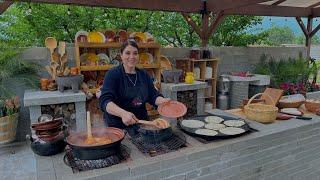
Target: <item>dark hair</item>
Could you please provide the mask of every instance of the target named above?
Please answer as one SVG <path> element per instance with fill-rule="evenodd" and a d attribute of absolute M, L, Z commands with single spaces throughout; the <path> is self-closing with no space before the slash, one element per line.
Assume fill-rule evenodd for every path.
<path fill-rule="evenodd" d="M 138 46 L 135 40 L 133 39 L 130 39 L 126 40 L 126 41 L 122 43 L 121 50 L 121 54 L 122 54 L 125 48 L 130 45 L 138 49 Z"/>

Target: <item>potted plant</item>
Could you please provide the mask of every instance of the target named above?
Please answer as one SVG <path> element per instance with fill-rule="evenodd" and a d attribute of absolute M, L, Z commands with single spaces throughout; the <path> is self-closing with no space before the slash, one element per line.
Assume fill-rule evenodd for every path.
<path fill-rule="evenodd" d="M 13 97 L 8 99 L 0 99 L 0 144 L 11 142 L 15 139 L 17 125 L 18 123 L 20 104 L 18 95 Z"/>
<path fill-rule="evenodd" d="M 21 87 L 26 86 L 37 87 L 39 82 L 38 77 L 38 73 L 40 69 L 39 65 L 35 63 L 25 61 L 20 59 L 19 56 L 23 49 L 21 44 L 11 41 L 0 39 L 0 99 L 0 144 L 1 144 L 13 141 L 15 139 L 16 129 L 18 121 L 18 117 L 20 106 L 19 98 L 15 95 L 17 89 L 21 89 Z"/>

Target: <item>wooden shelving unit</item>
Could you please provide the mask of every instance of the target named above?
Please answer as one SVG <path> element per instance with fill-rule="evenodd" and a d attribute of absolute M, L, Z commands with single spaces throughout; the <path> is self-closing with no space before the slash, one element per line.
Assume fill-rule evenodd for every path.
<path fill-rule="evenodd" d="M 216 58 L 212 59 L 201 59 L 197 60 L 193 59 L 188 60 L 190 61 L 190 71 L 193 72 L 195 66 L 200 68 L 200 79 L 197 79 L 195 80 L 208 82 L 208 86 L 209 85 L 212 87 L 208 90 L 210 91 L 211 89 L 211 96 L 209 96 L 201 97 L 206 99 L 206 101 L 210 101 L 213 105 L 213 109 L 214 108 L 216 107 L 216 91 L 217 77 L 218 59 Z M 206 73 L 206 67 L 211 67 L 212 69 L 212 74 L 210 78 L 207 78 L 205 77 Z"/>
<path fill-rule="evenodd" d="M 108 55 L 109 57 L 109 53 L 107 49 L 114 48 L 112 49 L 121 48 L 121 43 L 78 43 L 80 42 L 76 43 L 75 42 L 76 64 L 80 71 L 106 71 L 115 66 L 111 65 L 103 65 L 89 66 L 85 66 L 81 65 L 80 58 L 80 57 L 84 50 L 89 51 L 97 51 L 97 53 L 104 53 Z M 143 69 L 148 69 L 153 71 L 156 79 L 159 83 L 161 79 L 160 64 L 160 45 L 156 43 L 138 43 L 139 51 L 140 52 L 148 52 L 152 54 L 154 58 L 154 61 L 150 64 L 138 64 L 137 67 Z"/>
<path fill-rule="evenodd" d="M 76 43 L 75 44 L 75 52 L 76 64 L 80 72 L 80 73 L 86 71 L 106 71 L 114 67 L 114 65 L 95 65 L 93 66 L 81 65 L 81 61 L 80 58 L 81 54 L 85 53 L 86 52 L 95 52 L 96 54 L 100 53 L 104 53 L 108 55 L 110 58 L 109 50 L 110 48 L 115 49 L 120 49 L 121 47 L 121 43 L 88 43 L 78 42 Z M 154 59 L 152 63 L 150 64 L 138 64 L 137 67 L 141 69 L 145 69 L 148 71 L 153 71 L 153 73 L 154 77 L 159 84 L 160 84 L 161 80 L 161 76 L 160 51 L 160 45 L 156 43 L 138 43 L 139 50 L 139 54 L 141 52 L 147 52 L 152 54 Z M 148 111 L 149 116 L 150 115 L 156 115 L 158 111 L 154 110 Z"/>

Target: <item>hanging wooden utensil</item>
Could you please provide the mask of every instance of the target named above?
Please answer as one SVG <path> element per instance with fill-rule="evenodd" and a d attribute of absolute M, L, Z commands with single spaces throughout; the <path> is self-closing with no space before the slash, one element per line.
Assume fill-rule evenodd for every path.
<path fill-rule="evenodd" d="M 66 50 L 66 43 L 64 41 L 60 41 L 59 44 L 59 51 L 58 51 L 61 56 L 61 57 L 65 54 Z"/>
<path fill-rule="evenodd" d="M 45 39 L 45 43 L 46 47 L 50 50 L 50 58 L 52 62 L 52 54 L 57 46 L 57 42 L 55 38 L 53 37 L 48 37 Z"/>

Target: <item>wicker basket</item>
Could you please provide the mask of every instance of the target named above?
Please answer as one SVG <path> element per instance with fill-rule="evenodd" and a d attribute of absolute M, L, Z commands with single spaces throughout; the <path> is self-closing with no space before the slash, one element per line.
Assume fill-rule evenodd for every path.
<path fill-rule="evenodd" d="M 279 101 L 277 106 L 281 109 L 284 108 L 298 108 L 304 103 L 305 99 L 304 97 L 300 99 L 295 99 L 295 101 L 290 102 L 286 100 L 288 99 L 292 96 L 299 96 L 299 94 L 294 94 L 296 95 L 283 96 Z"/>
<path fill-rule="evenodd" d="M 311 112 L 315 113 L 317 109 L 320 109 L 320 102 L 313 102 L 306 100 L 305 103 L 305 108 L 310 112 Z"/>
<path fill-rule="evenodd" d="M 277 106 L 281 109 L 286 108 L 299 108 L 304 102 L 305 101 L 290 102 L 281 102 L 279 101 Z"/>
<path fill-rule="evenodd" d="M 8 143 L 13 141 L 14 140 L 15 140 L 17 124 L 18 122 L 18 113 L 15 113 L 15 114 L 8 116 L 7 116 L 0 118 L 0 144 Z"/>
<path fill-rule="evenodd" d="M 258 93 L 251 98 L 248 103 L 244 108 L 244 112 L 246 116 L 248 119 L 263 123 L 271 123 L 275 121 L 277 116 L 278 110 L 278 108 L 271 105 L 261 104 L 251 104 L 251 101 L 258 96 L 264 94 L 262 93 Z M 273 101 L 271 97 L 268 95 L 267 95 L 271 100 L 272 101 Z"/>

